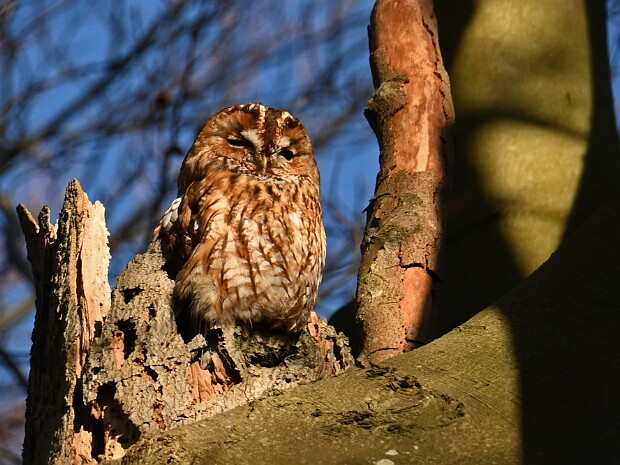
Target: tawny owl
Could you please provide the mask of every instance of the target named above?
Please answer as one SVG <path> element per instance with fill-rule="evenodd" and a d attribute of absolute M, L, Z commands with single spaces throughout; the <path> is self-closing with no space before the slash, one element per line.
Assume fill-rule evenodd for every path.
<path fill-rule="evenodd" d="M 320 200 L 319 174 L 308 133 L 300 122 L 286 111 L 277 110 L 255 103 L 229 107 L 219 112 L 206 123 L 185 158 L 181 168 L 178 183 L 179 197 L 172 202 L 155 231 L 154 240 L 161 240 L 164 254 L 176 273 L 174 298 L 176 311 L 189 311 L 198 324 L 242 322 L 251 326 L 294 332 L 301 330 L 307 322 L 311 309 L 315 306 L 325 261 L 326 243 Z"/>

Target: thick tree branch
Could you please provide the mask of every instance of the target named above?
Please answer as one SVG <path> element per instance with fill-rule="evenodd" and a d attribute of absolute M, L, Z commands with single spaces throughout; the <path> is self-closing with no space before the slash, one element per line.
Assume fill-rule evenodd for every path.
<path fill-rule="evenodd" d="M 620 400 L 617 394 L 620 383 L 620 346 L 617 342 L 617 329 L 620 325 L 620 287 L 617 280 L 620 272 L 620 209 L 617 204 L 599 210 L 556 254 L 518 288 L 456 329 L 422 348 L 381 363 L 367 370 L 352 369 L 342 376 L 279 393 L 194 425 L 184 426 L 136 444 L 122 461 L 123 465 L 182 463 L 213 465 L 237 463 L 290 465 L 324 463 L 375 463 L 384 458 L 396 463 L 434 464 L 553 463 L 616 463 L 620 455 L 620 424 L 616 421 Z"/>
<path fill-rule="evenodd" d="M 441 203 L 446 174 L 446 165 L 452 154 L 452 127 L 454 118 L 447 74 L 443 66 L 438 43 L 436 23 L 431 0 L 411 0 L 407 1 L 381 0 L 374 6 L 370 28 L 371 64 L 376 91 L 369 103 L 367 117 L 378 138 L 381 152 L 376 191 L 368 209 L 368 220 L 362 248 L 363 255 L 358 282 L 358 317 L 364 325 L 365 342 L 363 355 L 371 361 L 379 361 L 428 342 L 434 338 L 436 290 L 439 282 L 437 268 L 442 229 Z"/>

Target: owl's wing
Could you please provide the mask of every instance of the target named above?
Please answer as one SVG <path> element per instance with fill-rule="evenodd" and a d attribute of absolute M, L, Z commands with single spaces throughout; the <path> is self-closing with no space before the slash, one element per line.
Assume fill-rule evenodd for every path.
<path fill-rule="evenodd" d="M 162 251 L 168 265 L 172 265 L 172 268 L 178 271 L 185 262 L 196 244 L 197 240 L 193 233 L 193 228 L 189 227 L 192 215 L 191 209 L 186 200 L 186 196 L 182 195 L 174 200 L 164 214 L 154 232 L 151 242 L 161 241 Z"/>
<path fill-rule="evenodd" d="M 175 198 L 164 214 L 158 225 L 155 229 L 151 242 L 155 242 L 160 238 L 162 234 L 168 234 L 171 228 L 172 228 L 172 224 L 178 220 L 178 209 L 184 197 Z"/>

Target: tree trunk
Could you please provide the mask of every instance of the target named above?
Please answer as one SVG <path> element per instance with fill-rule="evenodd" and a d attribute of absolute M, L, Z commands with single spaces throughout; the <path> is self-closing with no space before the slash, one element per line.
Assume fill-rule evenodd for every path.
<path fill-rule="evenodd" d="M 358 318 L 363 324 L 364 346 L 362 359 L 377 362 L 429 342 L 435 337 L 437 288 L 439 283 L 438 264 L 442 230 L 441 205 L 446 172 L 446 160 L 451 158 L 453 114 L 448 77 L 443 67 L 438 41 L 437 29 L 431 0 L 379 0 L 373 10 L 370 28 L 371 65 L 376 91 L 369 103 L 368 118 L 378 138 L 381 154 L 375 194 L 368 208 L 367 225 L 362 245 L 362 259 L 359 272 L 357 296 Z"/>
<path fill-rule="evenodd" d="M 37 309 L 33 339 L 31 373 L 28 391 L 26 435 L 24 449 L 24 464 L 94 464 L 103 460 L 123 457 L 128 447 L 141 439 L 175 426 L 203 419 L 255 399 L 268 391 L 276 391 L 337 374 L 354 364 L 344 338 L 313 314 L 307 327 L 298 335 L 267 334 L 237 326 L 213 328 L 186 341 L 179 335 L 171 304 L 174 280 L 163 271 L 164 261 L 158 243 L 151 245 L 147 253 L 137 256 L 119 278 L 111 297 L 107 277 L 109 255 L 103 208 L 99 203 L 92 205 L 76 180 L 69 185 L 57 229 L 49 223 L 49 209 L 44 208 L 37 222 L 23 206 L 17 208 L 25 234 L 37 290 Z"/>
<path fill-rule="evenodd" d="M 444 0 L 436 3 L 442 50 L 450 76 L 457 119 L 456 128 L 458 139 L 450 198 L 446 210 L 446 239 L 441 270 L 442 288 L 439 310 L 443 330 L 448 330 L 495 301 L 539 267 L 574 229 L 582 223 L 601 202 L 617 194 L 620 155 L 611 90 L 605 21 L 605 0 L 559 0 L 482 0 L 476 1 Z"/>

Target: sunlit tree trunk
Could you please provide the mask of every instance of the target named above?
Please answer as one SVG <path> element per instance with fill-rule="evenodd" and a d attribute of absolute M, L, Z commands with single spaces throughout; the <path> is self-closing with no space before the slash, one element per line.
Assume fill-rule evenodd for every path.
<path fill-rule="evenodd" d="M 432 1 L 399 1 L 385 0 L 377 2 L 373 10 L 369 32 L 370 36 L 371 65 L 376 91 L 369 103 L 368 118 L 376 133 L 380 148 L 380 167 L 374 196 L 370 203 L 362 250 L 357 292 L 358 318 L 363 324 L 364 342 L 362 360 L 377 362 L 430 342 L 435 335 L 436 319 L 436 301 L 439 284 L 438 262 L 443 229 L 441 212 L 447 162 L 452 156 L 452 132 L 454 119 L 448 78 L 442 62 Z"/>

